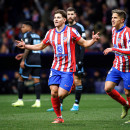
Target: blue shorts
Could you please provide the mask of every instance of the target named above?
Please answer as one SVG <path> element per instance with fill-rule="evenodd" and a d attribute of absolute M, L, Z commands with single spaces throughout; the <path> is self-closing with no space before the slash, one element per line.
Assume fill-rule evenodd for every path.
<path fill-rule="evenodd" d="M 130 90 L 130 72 L 122 72 L 118 70 L 113 67 L 112 67 L 110 71 L 109 71 L 107 76 L 106 81 L 112 81 L 112 82 L 117 83 L 117 86 L 122 79 L 124 83 L 124 88 Z"/>
<path fill-rule="evenodd" d="M 73 84 L 73 72 L 66 72 L 58 71 L 54 69 L 51 69 L 50 76 L 49 75 L 49 80 L 48 84 L 49 86 L 52 85 L 56 84 L 60 87 L 68 91 L 70 91 Z"/>

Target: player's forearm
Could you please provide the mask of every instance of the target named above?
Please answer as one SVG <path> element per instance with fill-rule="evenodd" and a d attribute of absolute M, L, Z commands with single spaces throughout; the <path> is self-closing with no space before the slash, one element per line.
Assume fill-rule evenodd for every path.
<path fill-rule="evenodd" d="M 36 50 L 34 51 L 41 50 L 43 49 L 42 43 L 34 45 L 25 45 L 25 49 L 32 50 Z"/>
<path fill-rule="evenodd" d="M 112 48 L 112 51 L 116 53 L 119 53 L 123 55 L 123 54 L 128 55 L 130 55 L 130 49 L 122 49 Z"/>
<path fill-rule="evenodd" d="M 91 46 L 96 42 L 92 39 L 90 40 L 85 40 L 84 43 L 84 47 L 86 48 Z"/>
<path fill-rule="evenodd" d="M 23 56 L 22 61 L 26 61 L 25 60 L 29 52 L 29 50 L 25 49 Z"/>

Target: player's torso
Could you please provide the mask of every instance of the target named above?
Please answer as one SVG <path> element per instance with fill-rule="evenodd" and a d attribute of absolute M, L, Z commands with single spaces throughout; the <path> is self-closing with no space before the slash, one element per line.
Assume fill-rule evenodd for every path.
<path fill-rule="evenodd" d="M 129 49 L 129 46 L 126 38 L 126 34 L 128 29 L 128 27 L 123 27 L 125 28 L 120 29 L 122 30 L 116 31 L 114 27 L 112 30 L 112 41 L 114 48 L 125 49 Z M 130 72 L 130 56 L 126 55 L 116 54 L 115 52 L 115 58 L 113 63 L 113 67 L 114 67 L 120 71 L 125 72 Z"/>
<path fill-rule="evenodd" d="M 29 51 L 29 53 L 26 59 L 25 64 L 26 65 L 30 67 L 41 67 L 41 64 L 40 51 L 35 51 L 31 50 L 33 51 Z M 40 44 L 40 36 L 36 34 L 31 32 L 28 32 L 24 34 L 23 37 L 24 40 L 26 44 L 32 44 L 30 45 Z"/>
<path fill-rule="evenodd" d="M 65 26 L 65 27 L 61 32 L 57 32 L 56 29 L 52 29 L 50 33 L 50 37 L 49 41 L 52 46 L 53 46 L 54 52 L 54 58 L 52 66 L 52 68 L 60 71 L 71 72 L 75 71 L 74 70 L 75 58 L 75 40 L 74 42 L 72 35 L 71 37 L 72 33 L 71 34 L 72 30 L 70 27 L 69 27 Z"/>

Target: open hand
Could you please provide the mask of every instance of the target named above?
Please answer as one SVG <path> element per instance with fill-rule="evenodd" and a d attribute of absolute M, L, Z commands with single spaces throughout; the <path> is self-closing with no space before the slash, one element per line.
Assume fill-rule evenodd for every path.
<path fill-rule="evenodd" d="M 92 38 L 94 41 L 95 42 L 96 42 L 100 39 L 99 34 L 99 32 L 94 35 L 94 30 L 92 33 Z"/>
<path fill-rule="evenodd" d="M 25 43 L 21 38 L 21 41 L 15 40 L 17 44 L 16 46 L 19 48 L 24 49 L 25 49 Z"/>

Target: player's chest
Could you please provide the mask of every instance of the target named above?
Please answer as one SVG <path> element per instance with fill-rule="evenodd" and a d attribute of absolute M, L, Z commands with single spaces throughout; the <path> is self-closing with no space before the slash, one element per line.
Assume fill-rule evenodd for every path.
<path fill-rule="evenodd" d="M 65 33 L 57 34 L 59 33 L 56 34 L 50 38 L 50 42 L 52 46 L 63 45 L 69 45 L 74 42 L 73 41 L 73 40 L 70 34 Z"/>
<path fill-rule="evenodd" d="M 116 33 L 112 35 L 112 43 L 119 46 L 123 46 L 124 44 L 124 38 L 123 34 L 117 33 Z"/>

